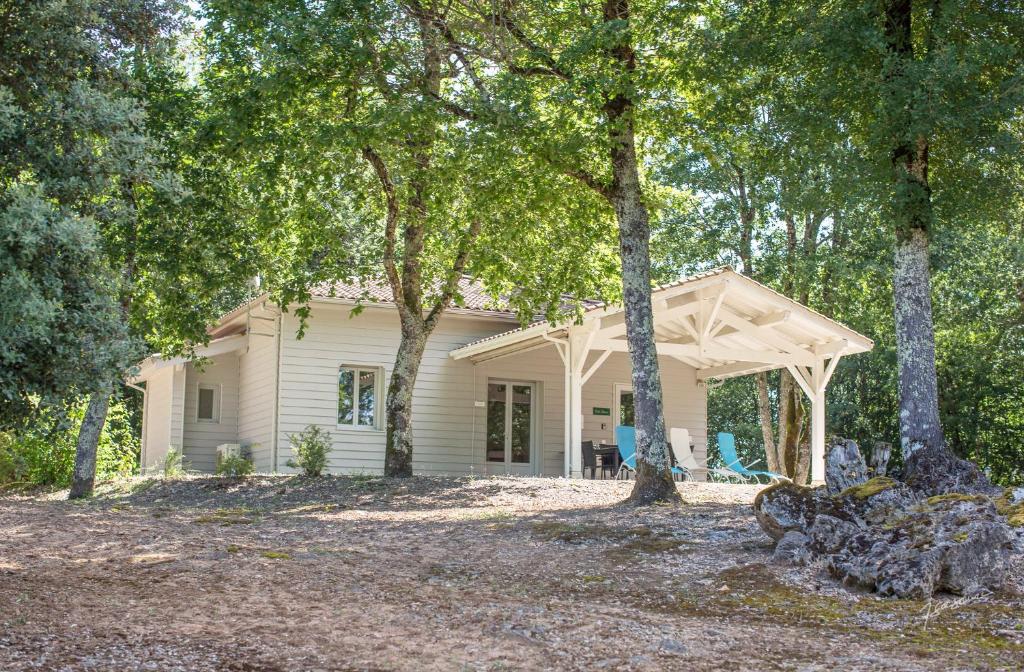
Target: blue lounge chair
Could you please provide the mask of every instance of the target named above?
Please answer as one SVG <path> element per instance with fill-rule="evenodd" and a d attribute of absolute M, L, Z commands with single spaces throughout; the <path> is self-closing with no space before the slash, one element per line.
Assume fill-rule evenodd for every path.
<path fill-rule="evenodd" d="M 758 476 L 765 476 L 773 481 L 790 480 L 785 476 L 773 472 L 752 470 L 748 468 L 762 461 L 758 459 L 745 466 L 740 461 L 737 454 L 734 434 L 720 431 L 717 435 L 719 452 L 725 466 L 725 470 L 734 473 L 744 480 L 754 479 Z"/>
<path fill-rule="evenodd" d="M 620 425 L 615 428 L 615 433 L 616 441 L 620 457 L 620 465 L 619 469 L 616 473 L 615 478 L 618 479 L 623 469 L 630 471 L 635 471 L 636 467 L 636 445 L 635 428 L 631 426 L 626 426 Z"/>

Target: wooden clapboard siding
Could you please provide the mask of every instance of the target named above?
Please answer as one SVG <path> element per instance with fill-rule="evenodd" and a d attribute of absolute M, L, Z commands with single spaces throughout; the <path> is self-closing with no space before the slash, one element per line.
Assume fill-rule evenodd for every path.
<path fill-rule="evenodd" d="M 159 466 L 163 461 L 171 444 L 171 412 L 174 374 L 172 366 L 157 371 L 146 381 L 145 408 L 145 426 L 143 430 L 143 452 L 141 463 L 143 470 Z"/>
<path fill-rule="evenodd" d="M 173 367 L 171 401 L 170 438 L 170 446 L 179 452 L 183 452 L 184 440 L 184 412 L 186 381 L 186 366 L 177 365 Z"/>
<path fill-rule="evenodd" d="M 239 357 L 237 353 L 230 353 L 210 358 L 201 371 L 192 363 L 186 364 L 184 389 L 183 422 L 183 458 L 189 468 L 204 471 L 214 471 L 216 466 L 216 447 L 223 443 L 238 443 Z M 215 422 L 197 420 L 198 388 L 201 383 L 219 387 L 219 419 Z"/>
<path fill-rule="evenodd" d="M 296 339 L 297 319 L 289 313 L 283 317 L 281 353 L 278 468 L 284 471 L 291 454 L 288 437 L 313 423 L 331 431 L 333 448 L 329 463 L 331 471 L 347 473 L 381 473 L 383 469 L 385 440 L 382 412 L 378 428 L 339 428 L 337 424 L 338 368 L 344 364 L 377 368 L 380 372 L 378 404 L 383 405 L 388 378 L 391 373 L 401 334 L 396 311 L 388 308 L 370 308 L 352 317 L 350 307 L 315 303 L 304 339 Z M 474 416 L 473 365 L 467 361 L 452 361 L 447 355 L 453 348 L 515 326 L 506 320 L 450 315 L 443 316 L 427 344 L 414 392 L 414 471 L 418 473 L 453 474 L 470 473 L 474 460 L 473 429 Z"/>
<path fill-rule="evenodd" d="M 509 329 L 506 321 L 446 315 L 429 340 L 414 391 L 414 470 L 418 473 L 503 473 L 506 466 L 485 461 L 486 409 L 474 403 L 486 400 L 488 380 L 510 380 L 537 384 L 534 474 L 561 476 L 564 469 L 564 372 L 562 362 L 553 345 L 479 364 L 448 358 L 448 353 L 457 346 Z M 382 424 L 376 429 L 337 428 L 337 372 L 342 364 L 379 368 L 383 377 L 379 384 L 381 404 L 400 336 L 397 315 L 389 309 L 369 309 L 351 318 L 348 307 L 315 305 L 304 339 L 295 339 L 297 320 L 286 314 L 281 355 L 279 437 L 280 444 L 279 469 L 289 460 L 288 436 L 313 423 L 330 430 L 334 444 L 329 466 L 333 471 L 378 473 L 383 470 L 385 437 Z M 697 384 L 695 370 L 673 358 L 661 358 L 667 426 L 689 428 L 698 461 L 706 456 L 706 388 Z M 630 384 L 630 365 L 627 353 L 614 353 L 602 365 L 584 387 L 584 439 L 614 443 L 613 417 L 592 415 L 593 407 L 614 408 L 615 383 Z M 598 353 L 591 354 L 590 362 L 596 361 Z"/>
<path fill-rule="evenodd" d="M 256 472 L 269 472 L 273 470 L 273 428 L 276 409 L 276 385 L 278 361 L 278 340 L 275 336 L 252 334 L 248 338 L 248 348 L 240 355 L 238 363 L 238 442 L 250 450 Z"/>
<path fill-rule="evenodd" d="M 382 473 L 385 441 L 382 411 L 387 384 L 401 333 L 394 309 L 369 307 L 355 316 L 349 306 L 314 301 L 304 337 L 297 339 L 298 320 L 292 312 L 283 314 L 275 336 L 251 334 L 244 350 L 213 357 L 201 371 L 191 364 L 158 371 L 147 382 L 146 465 L 161 461 L 168 446 L 182 447 L 191 469 L 214 471 L 217 445 L 224 443 L 249 445 L 257 470 L 289 472 L 290 436 L 315 423 L 330 432 L 332 440 L 329 470 L 336 473 Z M 414 392 L 414 472 L 431 474 L 504 473 L 505 465 L 485 461 L 486 413 L 487 385 L 491 379 L 534 383 L 536 391 L 533 465 L 519 472 L 559 477 L 564 470 L 564 368 L 553 344 L 474 365 L 469 359 L 453 360 L 448 355 L 455 348 L 515 326 L 513 322 L 494 317 L 445 314 L 428 342 Z M 661 358 L 667 427 L 685 427 L 692 433 L 698 461 L 706 456 L 706 388 L 697 384 L 695 370 L 673 358 Z M 615 409 L 615 384 L 630 384 L 630 365 L 627 353 L 613 353 L 583 386 L 583 439 L 614 442 L 614 417 L 593 415 L 593 407 Z M 378 369 L 379 423 L 375 428 L 344 428 L 337 425 L 338 369 L 344 364 Z M 220 422 L 200 423 L 196 418 L 198 383 L 213 383 L 220 387 Z M 599 357 L 593 352 L 585 370 Z"/>

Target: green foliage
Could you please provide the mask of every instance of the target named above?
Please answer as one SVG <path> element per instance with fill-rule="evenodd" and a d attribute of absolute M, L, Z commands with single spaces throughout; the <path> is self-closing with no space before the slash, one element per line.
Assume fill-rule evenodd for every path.
<path fill-rule="evenodd" d="M 182 452 L 172 446 L 167 451 L 159 467 L 161 473 L 164 478 L 174 478 L 185 474 L 185 467 Z"/>
<path fill-rule="evenodd" d="M 320 476 L 326 467 L 331 448 L 331 442 L 330 433 L 315 425 L 309 425 L 300 433 L 290 435 L 291 448 L 295 459 L 289 459 L 287 463 L 289 467 L 302 470 L 306 476 L 315 477 Z"/>
<path fill-rule="evenodd" d="M 84 402 L 71 407 L 66 417 L 51 411 L 40 412 L 30 428 L 19 432 L 8 431 L 0 433 L 0 488 L 16 485 L 65 487 L 70 484 L 75 455 L 78 425 L 84 414 Z M 107 423 L 100 437 L 97 455 L 97 480 L 130 476 L 138 471 L 140 446 L 130 406 L 124 399 L 111 405 Z"/>
<path fill-rule="evenodd" d="M 828 389 L 829 433 L 852 438 L 869 449 L 879 441 L 899 446 L 896 352 L 892 298 L 892 251 L 895 240 L 891 148 L 907 129 L 930 136 L 930 178 L 934 208 L 932 224 L 932 279 L 941 415 L 949 444 L 957 454 L 977 460 L 997 481 L 1012 482 L 1024 479 L 1024 417 L 1019 411 L 1024 390 L 1019 372 L 1024 363 L 1020 278 L 1024 264 L 1024 232 L 1018 224 L 1024 212 L 1019 192 L 1021 125 L 1024 17 L 1004 3 L 913 3 L 916 59 L 896 75 L 886 57 L 881 3 L 775 3 L 767 1 L 746 3 L 709 2 L 679 47 L 685 55 L 674 64 L 691 83 L 685 92 L 695 111 L 669 130 L 677 148 L 658 169 L 661 180 L 702 194 L 696 208 L 668 213 L 655 233 L 651 252 L 661 277 L 730 262 L 758 279 L 875 339 L 874 351 L 842 360 Z M 751 379 L 736 379 L 709 391 L 709 444 L 718 430 L 734 432 L 742 460 L 765 456 Z M 778 417 L 777 374 L 769 375 L 773 416 Z"/>
<path fill-rule="evenodd" d="M 388 2 L 371 4 L 350 0 L 297 10 L 291 2 L 237 3 L 217 0 L 206 3 L 204 41 L 207 57 L 202 77 L 208 94 L 210 151 L 231 162 L 229 196 L 237 229 L 232 240 L 253 235 L 269 288 L 284 302 L 307 300 L 309 286 L 324 281 L 382 276 L 385 206 L 378 177 L 363 155 L 371 147 L 391 173 L 400 218 L 409 218 L 425 231 L 420 261 L 426 305 L 434 300 L 472 220 L 481 223 L 466 272 L 481 278 L 493 292 L 508 294 L 525 321 L 542 312 L 553 318 L 565 307 L 564 292 L 586 297 L 614 295 L 615 240 L 609 212 L 587 192 L 566 199 L 566 178 L 510 142 L 509 135 L 467 124 L 437 104 L 424 69 L 423 54 L 428 42 L 407 6 Z M 439 87 L 445 92 L 462 84 L 460 74 L 444 66 Z"/>
<path fill-rule="evenodd" d="M 231 477 L 243 477 L 252 473 L 254 469 L 253 463 L 248 457 L 241 455 L 229 455 L 218 460 L 216 468 L 216 474 L 220 476 Z"/>

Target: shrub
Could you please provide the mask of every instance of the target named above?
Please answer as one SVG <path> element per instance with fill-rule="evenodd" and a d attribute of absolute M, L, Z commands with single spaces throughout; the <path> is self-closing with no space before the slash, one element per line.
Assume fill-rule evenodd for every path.
<path fill-rule="evenodd" d="M 72 407 L 67 414 L 43 409 L 29 426 L 18 431 L 0 432 L 0 487 L 21 486 L 47 486 L 66 487 L 71 481 L 79 426 L 84 415 L 85 402 Z M 125 399 L 112 402 L 97 449 L 97 481 L 133 474 L 138 468 L 139 442 L 134 431 L 131 411 Z"/>
<path fill-rule="evenodd" d="M 171 446 L 168 450 L 160 467 L 162 474 L 165 478 L 171 478 L 179 476 L 184 473 L 184 465 L 182 453 Z"/>
<path fill-rule="evenodd" d="M 327 466 L 327 460 L 331 447 L 330 433 L 315 425 L 309 425 L 301 433 L 290 435 L 291 448 L 295 457 L 288 460 L 287 465 L 292 468 L 301 468 L 306 476 L 319 477 Z"/>
<path fill-rule="evenodd" d="M 248 475 L 252 473 L 254 469 L 253 463 L 246 457 L 239 455 L 230 455 L 219 460 L 216 470 L 216 475 L 231 477 L 240 477 Z"/>

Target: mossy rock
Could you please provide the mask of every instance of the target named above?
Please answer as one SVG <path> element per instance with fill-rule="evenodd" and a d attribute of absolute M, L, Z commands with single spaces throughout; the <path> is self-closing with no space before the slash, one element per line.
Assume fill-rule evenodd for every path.
<path fill-rule="evenodd" d="M 885 476 L 876 476 L 861 484 L 849 487 L 837 495 L 839 499 L 850 497 L 860 500 L 865 500 L 878 494 L 897 487 L 898 483 L 892 478 Z"/>
<path fill-rule="evenodd" d="M 1014 503 L 1014 488 L 1007 488 L 1001 496 L 994 501 L 997 512 L 1005 517 L 1009 525 L 1013 527 L 1024 527 L 1024 500 Z"/>
<path fill-rule="evenodd" d="M 960 502 L 971 503 L 977 503 L 982 504 L 988 502 L 988 498 L 982 495 L 975 495 L 953 492 L 929 497 L 925 502 L 930 506 L 936 506 L 945 503 L 956 503 Z"/>

